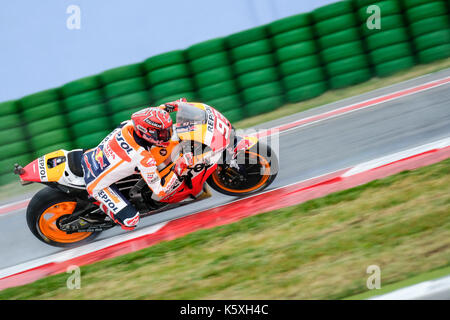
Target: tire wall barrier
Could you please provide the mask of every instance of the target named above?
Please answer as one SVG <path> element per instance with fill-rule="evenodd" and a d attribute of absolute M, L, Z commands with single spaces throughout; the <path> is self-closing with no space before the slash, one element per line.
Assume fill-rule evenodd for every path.
<path fill-rule="evenodd" d="M 327 91 L 357 84 L 375 77 L 384 77 L 419 64 L 429 63 L 450 56 L 450 0 L 350 0 L 336 2 L 305 13 L 295 15 L 221 38 L 211 39 L 186 48 L 157 55 L 138 63 L 119 67 L 67 83 L 62 86 L 29 95 L 17 100 L 0 102 L 0 185 L 16 179 L 12 173 L 14 162 L 23 165 L 44 154 L 57 149 L 89 148 L 94 147 L 123 120 L 129 119 L 132 113 L 146 106 L 157 105 L 183 97 L 193 101 L 201 101 L 218 109 L 232 122 L 274 110 L 287 103 L 301 102 L 318 96 Z"/>

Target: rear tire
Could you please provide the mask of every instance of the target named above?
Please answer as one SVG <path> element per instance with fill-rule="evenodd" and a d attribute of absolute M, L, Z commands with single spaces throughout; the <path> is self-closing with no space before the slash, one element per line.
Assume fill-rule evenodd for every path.
<path fill-rule="evenodd" d="M 59 217 L 72 213 L 76 205 L 76 199 L 60 191 L 47 187 L 34 194 L 27 208 L 26 217 L 28 226 L 31 232 L 40 240 L 50 245 L 65 248 L 78 246 L 92 241 L 100 232 L 84 232 L 68 234 L 58 228 L 56 224 Z"/>

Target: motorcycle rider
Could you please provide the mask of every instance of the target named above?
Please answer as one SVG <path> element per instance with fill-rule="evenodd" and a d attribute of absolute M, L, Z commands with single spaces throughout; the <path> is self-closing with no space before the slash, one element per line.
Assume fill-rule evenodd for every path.
<path fill-rule="evenodd" d="M 184 97 L 176 101 L 166 103 L 157 107 L 148 107 L 132 114 L 131 119 L 123 122 L 104 139 L 96 148 L 88 150 L 84 153 L 81 161 L 88 193 L 97 200 L 100 208 L 106 214 L 116 223 L 126 230 L 133 230 L 139 222 L 139 213 L 134 207 L 120 192 L 114 183 L 138 171 L 153 192 L 152 199 L 157 200 L 164 198 L 174 185 L 177 179 L 182 176 L 193 163 L 193 158 L 191 153 L 184 154 L 175 162 L 174 169 L 162 182 L 154 157 L 150 151 L 153 146 L 165 148 L 169 145 L 173 133 L 172 120 L 169 113 L 178 110 L 179 103 L 187 102 Z"/>

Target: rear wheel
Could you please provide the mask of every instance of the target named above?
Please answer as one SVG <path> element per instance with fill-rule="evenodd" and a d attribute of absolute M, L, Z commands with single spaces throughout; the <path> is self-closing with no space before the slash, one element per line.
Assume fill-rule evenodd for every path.
<path fill-rule="evenodd" d="M 99 232 L 81 232 L 69 234 L 61 230 L 58 225 L 59 221 L 64 217 L 66 217 L 74 212 L 77 203 L 75 199 L 57 190 L 48 187 L 41 190 L 33 197 L 28 206 L 26 216 L 28 226 L 33 234 L 40 240 L 51 245 L 61 247 L 71 247 L 90 242 Z"/>
<path fill-rule="evenodd" d="M 217 170 L 212 173 L 208 180 L 208 184 L 215 190 L 223 194 L 234 196 L 246 196 L 261 191 L 270 185 L 276 177 L 278 170 L 278 159 L 269 146 L 259 142 L 256 146 L 239 154 L 237 160 L 239 168 L 236 168 L 228 164 L 222 165 L 218 165 Z"/>

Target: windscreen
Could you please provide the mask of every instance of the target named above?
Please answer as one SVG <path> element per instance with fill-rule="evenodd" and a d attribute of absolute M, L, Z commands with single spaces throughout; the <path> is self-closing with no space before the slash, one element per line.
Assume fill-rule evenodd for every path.
<path fill-rule="evenodd" d="M 187 103 L 180 103 L 178 109 L 176 117 L 176 121 L 177 125 L 196 124 L 202 124 L 206 123 L 207 118 L 206 113 L 205 111 L 195 107 Z"/>

